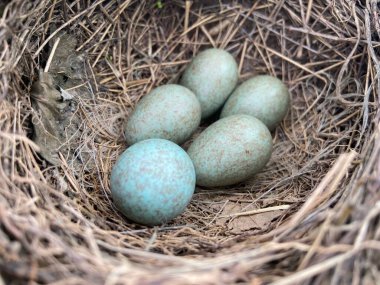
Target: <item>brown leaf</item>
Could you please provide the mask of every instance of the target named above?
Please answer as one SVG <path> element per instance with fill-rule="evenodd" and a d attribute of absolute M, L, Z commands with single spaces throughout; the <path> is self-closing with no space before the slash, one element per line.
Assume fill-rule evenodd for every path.
<path fill-rule="evenodd" d="M 31 92 L 33 112 L 33 119 L 32 121 L 34 129 L 33 140 L 40 148 L 40 155 L 49 162 L 54 165 L 60 164 L 59 152 L 68 157 L 73 158 L 73 166 L 79 166 L 86 162 L 87 169 L 92 168 L 91 163 L 87 163 L 91 156 L 86 151 L 85 147 L 81 146 L 81 151 L 78 153 L 78 143 L 81 139 L 84 121 L 79 110 L 82 102 L 93 97 L 87 85 L 89 81 L 86 76 L 85 67 L 85 61 L 83 56 L 76 53 L 75 48 L 77 41 L 75 37 L 66 33 L 56 35 L 60 37 L 59 43 L 54 53 L 52 53 L 52 61 L 48 72 L 40 71 L 39 78 L 33 85 Z"/>
<path fill-rule="evenodd" d="M 231 232 L 235 234 L 240 234 L 247 231 L 255 230 L 260 231 L 268 229 L 272 221 L 280 216 L 283 212 L 283 210 L 275 210 L 277 211 L 266 212 L 247 216 L 229 217 L 221 217 L 216 220 L 217 225 L 226 225 Z M 258 208 L 251 204 L 247 203 L 242 203 L 229 202 L 225 206 L 220 216 L 226 216 L 231 215 L 242 212 L 258 209 Z"/>

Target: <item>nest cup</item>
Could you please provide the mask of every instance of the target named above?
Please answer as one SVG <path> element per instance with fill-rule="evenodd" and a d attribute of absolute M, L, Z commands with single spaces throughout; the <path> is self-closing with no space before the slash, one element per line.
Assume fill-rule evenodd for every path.
<path fill-rule="evenodd" d="M 252 1 L 145 1 L 27 1 L 15 0 L 0 4 L 0 73 L 0 283 L 11 284 L 227 284 L 239 282 L 243 284 L 375 284 L 379 274 L 380 231 L 379 130 L 378 122 L 380 57 L 379 52 L 379 9 L 375 1 Z M 278 128 L 273 132 L 274 150 L 271 160 L 263 171 L 247 182 L 227 188 L 207 189 L 198 188 L 189 207 L 180 217 L 160 227 L 142 227 L 127 220 L 113 207 L 109 182 L 111 168 L 126 146 L 123 136 L 123 126 L 137 101 L 156 86 L 176 82 L 193 55 L 209 47 L 223 48 L 230 52 L 239 64 L 239 83 L 257 74 L 270 74 L 284 81 L 291 92 L 291 110 Z M 55 132 L 61 146 L 49 163 L 49 140 L 36 140 L 37 125 L 46 136 Z M 55 74 L 53 83 L 41 82 L 40 68 Z M 53 130 L 46 130 L 47 120 L 40 114 L 49 114 L 61 124 L 52 123 Z M 37 96 L 49 88 L 53 105 Z M 198 133 L 214 119 L 199 127 Z M 31 87 L 40 81 L 37 89 Z"/>

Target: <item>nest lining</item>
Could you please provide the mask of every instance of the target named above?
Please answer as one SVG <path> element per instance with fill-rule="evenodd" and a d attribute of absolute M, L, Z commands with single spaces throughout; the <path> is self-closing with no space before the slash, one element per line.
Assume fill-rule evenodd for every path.
<path fill-rule="evenodd" d="M 21 282 L 65 284 L 119 284 L 160 282 L 164 284 L 216 284 L 237 282 L 259 284 L 318 284 L 329 281 L 333 284 L 358 283 L 374 284 L 379 276 L 379 239 L 379 147 L 378 104 L 380 67 L 377 50 L 380 46 L 377 4 L 346 1 L 258 1 L 253 4 L 226 1 L 182 2 L 117 1 L 15 1 L 3 8 L 0 34 L 2 66 L 0 84 L 1 96 L 0 239 L 0 271 L 6 284 L 17 284 Z M 127 222 L 114 207 L 110 196 L 109 176 L 113 163 L 126 146 L 122 136 L 123 125 L 135 103 L 153 88 L 162 84 L 176 82 L 188 62 L 198 51 L 213 46 L 223 48 L 232 53 L 239 64 L 240 82 L 256 74 L 276 75 L 289 86 L 293 103 L 289 114 L 273 134 L 275 147 L 272 159 L 263 172 L 250 181 L 233 187 L 213 189 L 198 189 L 186 212 L 169 224 L 152 229 Z M 89 96 L 76 96 L 80 133 L 60 156 L 58 165 L 52 166 L 38 155 L 39 147 L 32 140 L 33 136 L 31 87 L 38 79 L 39 69 L 46 66 L 55 40 L 65 33 L 77 38 L 76 52 L 84 55 Z M 199 128 L 198 133 L 215 119 L 211 118 Z"/>

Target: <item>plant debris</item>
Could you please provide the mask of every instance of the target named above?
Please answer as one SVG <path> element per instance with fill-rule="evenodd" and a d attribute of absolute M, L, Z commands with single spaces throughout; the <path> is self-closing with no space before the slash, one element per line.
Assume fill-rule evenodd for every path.
<path fill-rule="evenodd" d="M 48 72 L 40 71 L 38 80 L 33 84 L 31 94 L 34 112 L 33 124 L 34 128 L 33 140 L 40 148 L 39 152 L 43 158 L 55 166 L 60 163 L 59 153 L 68 154 L 77 158 L 73 164 L 81 163 L 84 158 L 76 155 L 76 150 L 81 136 L 80 101 L 91 98 L 91 94 L 88 85 L 88 81 L 85 71 L 85 61 L 83 55 L 78 54 L 75 50 L 77 43 L 75 37 L 64 32 L 59 38 L 58 46 L 54 51 L 50 66 Z"/>
<path fill-rule="evenodd" d="M 271 223 L 282 215 L 284 210 L 278 209 L 270 210 L 272 211 L 254 213 L 250 214 L 246 212 L 259 209 L 251 204 L 247 203 L 242 203 L 230 202 L 225 204 L 222 211 L 220 216 L 216 220 L 216 224 L 222 226 L 227 226 L 228 230 L 233 234 L 241 234 L 245 232 L 249 232 L 249 234 L 254 234 L 260 232 L 266 232 L 269 228 L 275 224 Z"/>

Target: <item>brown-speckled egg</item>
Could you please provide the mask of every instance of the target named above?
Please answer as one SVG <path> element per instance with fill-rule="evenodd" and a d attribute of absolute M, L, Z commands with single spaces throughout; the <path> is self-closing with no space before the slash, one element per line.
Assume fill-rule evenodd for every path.
<path fill-rule="evenodd" d="M 228 99 L 223 108 L 221 114 L 221 118 L 236 114 L 245 114 L 253 116 L 260 120 L 272 131 L 281 121 L 285 116 L 289 108 L 290 102 L 290 96 L 287 88 L 283 82 L 275 77 L 267 75 L 258 75 L 244 82 L 239 86 L 235 90 Z"/>
<path fill-rule="evenodd" d="M 112 170 L 110 182 L 113 201 L 119 210 L 128 218 L 133 221 L 141 224 L 153 226 L 169 222 L 184 211 L 189 203 L 193 194 L 195 187 L 195 173 L 193 164 L 186 152 L 179 146 L 170 141 L 161 139 L 150 139 L 136 143 L 123 152 L 117 161 Z"/>
<path fill-rule="evenodd" d="M 202 113 L 202 118 L 208 117 L 218 110 L 223 104 L 236 85 L 238 80 L 238 66 L 233 56 L 225 50 L 213 48 L 200 52 L 192 61 L 186 69 L 180 81 L 180 84 L 192 90 L 197 97 L 201 105 Z"/>
<path fill-rule="evenodd" d="M 137 104 L 133 112 L 128 119 L 125 130 L 125 136 L 127 143 L 131 145 L 137 142 L 148 139 L 157 138 L 166 139 L 174 142 L 180 144 L 187 140 L 200 124 L 201 116 L 201 108 L 199 102 L 193 92 L 182 86 L 174 84 L 167 84 L 156 88 L 140 100 Z"/>
<path fill-rule="evenodd" d="M 247 115 L 233 115 L 228 117 L 221 119 L 211 125 L 199 135 L 189 147 L 188 153 L 194 164 L 198 185 L 210 187 L 232 185 L 243 181 L 251 177 L 255 174 L 262 170 L 270 158 L 272 150 L 272 138 L 268 129 L 261 121 L 254 117 Z"/>

